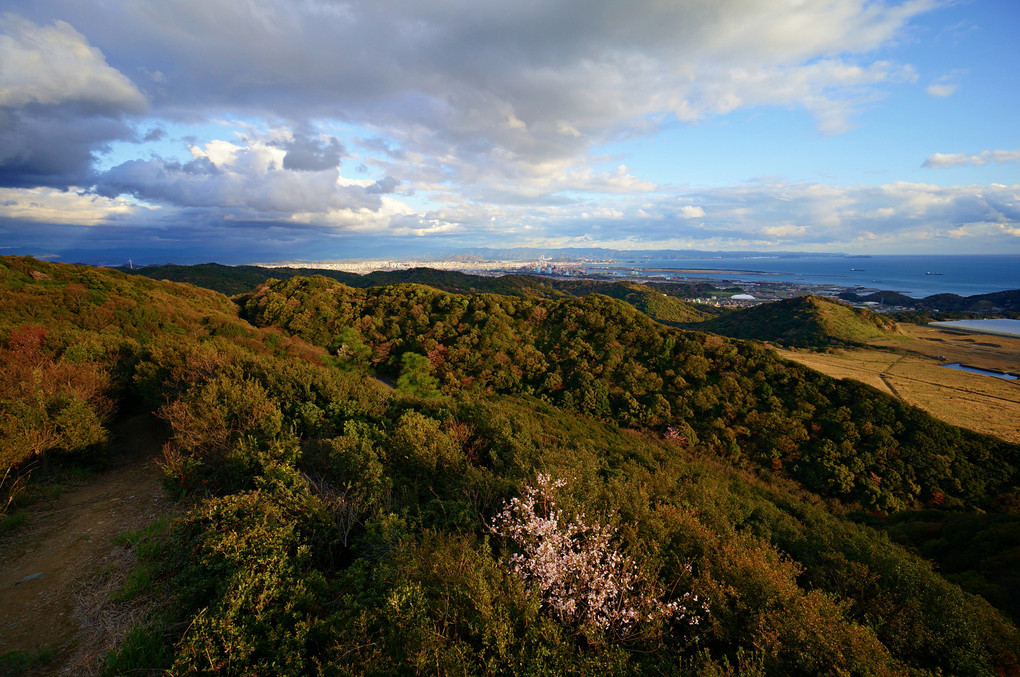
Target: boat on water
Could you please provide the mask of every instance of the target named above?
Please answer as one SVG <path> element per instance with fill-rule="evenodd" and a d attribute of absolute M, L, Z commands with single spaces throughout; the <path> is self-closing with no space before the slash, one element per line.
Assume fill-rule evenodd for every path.
<path fill-rule="evenodd" d="M 933 276 L 931 275 L 940 276 L 944 274 L 941 272 L 928 271 L 927 273 L 926 271 L 926 275 Z"/>

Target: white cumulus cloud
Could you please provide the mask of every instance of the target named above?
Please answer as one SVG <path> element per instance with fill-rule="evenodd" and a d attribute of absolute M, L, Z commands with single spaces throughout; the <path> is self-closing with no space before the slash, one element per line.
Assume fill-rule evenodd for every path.
<path fill-rule="evenodd" d="M 32 104 L 50 105 L 72 102 L 88 105 L 99 111 L 114 112 L 142 112 L 147 106 L 146 99 L 130 80 L 107 63 L 102 53 L 88 42 L 86 38 L 66 22 L 57 20 L 51 26 L 40 26 L 8 12 L 0 18 L 0 107 L 17 108 Z"/>
<path fill-rule="evenodd" d="M 147 209 L 125 198 L 111 198 L 87 193 L 81 190 L 59 190 L 50 188 L 39 187 L 27 189 L 0 188 L 0 218 L 15 219 L 52 224 L 94 226 L 125 220 L 129 217 L 137 217 Z"/>
<path fill-rule="evenodd" d="M 936 153 L 926 158 L 922 166 L 926 168 L 937 168 L 968 165 L 986 165 L 992 163 L 1003 163 L 1020 162 L 1020 149 L 1014 150 L 987 150 L 972 154 L 957 153 L 953 154 Z"/>

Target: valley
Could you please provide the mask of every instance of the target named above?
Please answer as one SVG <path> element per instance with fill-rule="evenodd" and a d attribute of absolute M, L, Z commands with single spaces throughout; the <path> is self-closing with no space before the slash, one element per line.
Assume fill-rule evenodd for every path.
<path fill-rule="evenodd" d="M 944 368 L 946 363 L 957 363 L 998 372 L 1018 373 L 1020 369 L 1020 338 L 982 334 L 968 334 L 921 325 L 900 324 L 902 335 L 868 340 L 869 347 L 838 349 L 823 352 L 800 350 L 778 349 L 780 355 L 836 378 L 852 378 L 895 395 L 907 403 L 920 408 L 948 423 L 999 437 L 1020 444 L 1020 382 Z"/>

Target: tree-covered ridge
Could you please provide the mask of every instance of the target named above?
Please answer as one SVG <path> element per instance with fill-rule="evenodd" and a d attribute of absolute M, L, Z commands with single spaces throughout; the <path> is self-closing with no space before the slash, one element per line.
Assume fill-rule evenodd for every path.
<path fill-rule="evenodd" d="M 481 292 L 549 298 L 558 298 L 566 295 L 551 280 L 523 275 L 505 275 L 497 277 L 474 275 L 454 271 L 420 268 L 395 271 L 378 271 L 362 275 L 338 270 L 285 267 L 241 266 L 229 266 L 213 263 L 186 266 L 173 264 L 141 267 L 122 271 L 150 278 L 189 283 L 228 295 L 235 295 L 249 292 L 268 279 L 288 279 L 292 277 L 321 275 L 360 288 L 407 283 L 422 284 L 453 293 L 470 293 Z"/>
<path fill-rule="evenodd" d="M 347 272 L 286 267 L 274 268 L 252 265 L 229 266 L 216 263 L 206 263 L 191 265 L 166 264 L 127 268 L 122 266 L 118 271 L 151 279 L 186 283 L 221 293 L 230 296 L 247 292 L 271 277 L 281 279 L 302 275 L 322 274 L 346 283 L 356 285 L 359 275 Z"/>
<path fill-rule="evenodd" d="M 516 318 L 528 318 L 536 345 L 560 346 L 558 356 L 594 371 L 610 351 L 622 362 L 591 376 L 595 382 L 637 373 L 619 353 L 662 354 L 662 368 L 690 355 L 683 373 L 690 397 L 744 371 L 760 387 L 756 371 L 767 367 L 779 401 L 790 383 L 808 397 L 836 382 L 801 380 L 810 373 L 777 361 L 756 346 L 661 327 L 620 302 L 599 296 L 557 301 L 485 296 L 456 296 L 413 285 L 361 292 L 318 278 L 263 290 L 250 301 L 256 311 L 262 301 L 312 335 L 318 325 L 314 310 L 361 314 L 331 357 L 276 328 L 253 328 L 221 295 L 99 270 L 5 257 L 0 274 L 0 350 L 23 351 L 27 338 L 45 332 L 40 348 L 53 365 L 85 365 L 104 379 L 99 389 L 111 408 L 94 411 L 101 427 L 119 411 L 150 408 L 168 428 L 163 460 L 168 486 L 182 503 L 181 518 L 134 538 L 152 580 L 172 601 L 154 606 L 107 662 L 108 675 L 152 671 L 262 675 L 349 674 L 745 674 L 994 675 L 1017 671 L 1017 629 L 987 604 L 944 579 L 926 563 L 867 526 L 852 524 L 793 482 L 736 468 L 706 440 L 722 433 L 706 423 L 703 435 L 674 424 L 673 430 L 622 428 L 611 416 L 583 417 L 555 405 L 569 387 L 512 396 L 492 393 L 507 332 L 521 336 Z M 650 601 L 678 609 L 694 596 L 705 605 L 696 622 L 660 613 L 624 632 L 554 609 L 552 598 L 514 566 L 530 551 L 497 528 L 501 514 L 545 475 L 560 482 L 554 496 L 564 524 L 599 525 L 610 538 L 591 555 L 618 553 Z M 477 334 L 480 370 L 497 363 L 486 387 L 442 384 L 451 394 L 421 397 L 386 389 L 341 365 L 367 361 L 395 369 L 417 353 L 431 366 L 411 388 L 440 382 L 427 353 L 409 352 L 424 330 L 459 314 L 455 335 L 469 334 L 479 321 L 492 336 Z M 33 452 L 57 458 L 82 451 L 56 444 Z M 393 333 L 389 352 L 379 350 L 372 331 Z M 67 295 L 78 296 L 83 286 L 89 305 L 68 310 Z M 56 380 L 52 390 L 58 396 L 79 382 Z M 816 421 L 827 401 L 814 398 Z"/>
<path fill-rule="evenodd" d="M 171 532 L 167 568 L 180 592 L 178 613 L 193 620 L 174 648 L 171 673 L 217 669 L 248 674 L 389 674 L 412 670 L 464 674 L 650 674 L 676 670 L 725 675 L 728 667 L 755 674 L 816 674 L 835 671 L 865 674 L 935 674 L 940 670 L 979 675 L 1015 665 L 1016 629 L 984 603 L 943 580 L 927 565 L 868 529 L 841 520 L 791 486 L 769 484 L 684 451 L 675 441 L 657 439 L 576 417 L 529 398 L 488 397 L 431 401 L 345 397 L 345 407 L 316 417 L 316 428 L 285 413 L 269 427 L 240 429 L 246 406 L 282 411 L 278 394 L 256 370 L 234 385 L 247 393 L 225 398 L 223 381 L 201 382 L 169 420 L 174 429 L 172 467 L 179 486 L 209 494 Z M 492 536 L 492 526 L 506 499 L 536 483 L 537 472 L 569 480 L 558 498 L 568 515 L 617 526 L 613 546 L 631 556 L 667 604 L 691 593 L 708 602 L 698 624 L 646 621 L 625 638 L 557 615 L 515 572 L 513 541 Z M 308 382 L 312 395 L 326 384 L 312 369 L 290 375 Z"/>
<path fill-rule="evenodd" d="M 360 290 L 320 277 L 296 278 L 259 288 L 245 304 L 245 316 L 258 326 L 276 326 L 332 351 L 341 362 L 373 368 L 394 376 L 411 371 L 443 392 L 517 393 L 534 395 L 571 410 L 627 425 L 661 430 L 672 427 L 685 445 L 702 447 L 794 477 L 813 490 L 884 512 L 927 504 L 993 506 L 1017 500 L 1018 446 L 947 425 L 872 388 L 856 382 L 839 382 L 781 359 L 756 344 L 662 326 L 625 304 L 600 295 L 554 301 L 491 295 L 455 296 L 426 287 L 409 285 Z"/>
<path fill-rule="evenodd" d="M 668 323 L 697 322 L 708 318 L 713 314 L 685 302 L 677 297 L 696 295 L 712 286 L 671 283 L 640 284 L 632 282 L 613 282 L 602 280 L 582 280 L 554 279 L 516 274 L 485 276 L 427 268 L 415 268 L 397 271 L 378 271 L 362 275 L 325 269 L 307 269 L 286 267 L 230 266 L 210 263 L 187 266 L 174 265 L 150 266 L 123 271 L 151 278 L 185 282 L 230 295 L 246 294 L 268 279 L 288 279 L 292 277 L 322 275 L 353 287 L 364 288 L 397 284 L 422 284 L 444 291 L 461 294 L 486 293 L 554 299 L 598 293 L 626 301 L 654 319 Z"/>
<path fill-rule="evenodd" d="M 865 309 L 856 309 L 830 299 L 811 295 L 762 304 L 728 313 L 691 327 L 700 330 L 737 338 L 769 341 L 788 346 L 821 348 L 836 345 L 860 344 L 896 331 L 895 323 L 889 319 Z"/>
<path fill-rule="evenodd" d="M 941 294 L 931 295 L 922 299 L 916 299 L 891 291 L 879 291 L 864 295 L 848 292 L 840 294 L 841 298 L 857 302 L 870 301 L 888 305 L 897 305 L 924 311 L 951 313 L 961 313 L 972 312 L 981 313 L 996 312 L 1016 314 L 1020 312 L 1020 290 L 1010 290 L 963 297 L 955 294 Z"/>
<path fill-rule="evenodd" d="M 507 295 L 546 298 L 561 298 L 565 295 L 554 281 L 545 278 L 516 274 L 493 276 L 475 275 L 454 271 L 425 268 L 414 268 L 400 271 L 376 271 L 363 275 L 355 286 L 365 288 L 398 284 L 421 284 L 452 293 L 468 294 L 477 293 L 497 293 Z"/>

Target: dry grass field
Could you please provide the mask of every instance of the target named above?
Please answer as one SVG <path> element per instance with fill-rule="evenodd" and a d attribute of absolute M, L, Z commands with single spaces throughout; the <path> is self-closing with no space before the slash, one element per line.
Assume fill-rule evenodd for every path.
<path fill-rule="evenodd" d="M 898 327 L 905 336 L 894 336 L 869 342 L 872 347 L 881 347 L 935 359 L 942 355 L 949 362 L 959 362 L 980 368 L 1020 374 L 1020 337 L 1014 337 L 941 329 L 927 326 L 903 324 Z"/>
<path fill-rule="evenodd" d="M 1020 338 L 963 333 L 913 325 L 902 325 L 903 336 L 872 341 L 873 347 L 824 353 L 793 350 L 777 351 L 783 356 L 837 378 L 853 378 L 893 394 L 908 403 L 919 407 L 949 423 L 1020 443 L 1020 381 L 1003 379 L 945 368 L 940 364 L 956 362 L 984 369 L 1020 374 Z"/>

